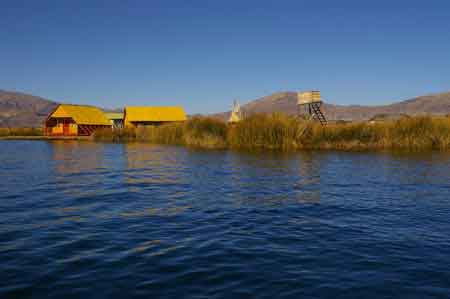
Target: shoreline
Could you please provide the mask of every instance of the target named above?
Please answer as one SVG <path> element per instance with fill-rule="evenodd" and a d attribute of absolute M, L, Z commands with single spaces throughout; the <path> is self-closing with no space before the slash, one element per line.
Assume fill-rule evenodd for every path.
<path fill-rule="evenodd" d="M 89 136 L 0 136 L 0 141 L 3 140 L 54 140 L 78 140 L 76 141 L 82 140 L 84 141 L 89 140 L 93 140 L 93 138 Z"/>
<path fill-rule="evenodd" d="M 234 148 L 230 146 L 205 146 L 200 144 L 196 144 L 162 143 L 154 142 L 146 140 L 123 140 L 119 141 L 97 140 L 91 136 L 0 136 L 0 142 L 9 140 L 16 141 L 88 141 L 103 144 L 126 144 L 139 143 L 166 146 L 178 146 L 190 149 L 209 151 L 229 151 L 246 152 L 269 153 L 283 153 L 308 152 L 312 152 L 333 151 L 353 153 L 362 152 L 397 153 L 395 152 L 410 153 L 450 152 L 450 149 L 446 148 L 442 149 L 430 148 L 416 148 L 394 147 L 388 147 L 368 145 L 358 145 L 348 146 L 330 145 L 314 147 L 309 147 L 307 146 L 287 149 L 285 148 L 269 148 L 265 147 L 245 148 Z"/>
<path fill-rule="evenodd" d="M 295 117 L 279 114 L 266 115 L 262 114 L 251 116 L 231 125 L 212 118 L 202 117 L 194 117 L 183 123 L 175 123 L 156 126 L 120 129 L 116 130 L 106 129 L 97 130 L 93 136 L 44 136 L 38 131 L 12 131 L 13 135 L 0 136 L 0 140 L 32 140 L 53 141 L 58 140 L 89 141 L 108 143 L 121 143 L 140 142 L 163 145 L 175 145 L 208 150 L 218 149 L 227 150 L 236 150 L 292 152 L 306 150 L 334 150 L 351 152 L 360 151 L 404 151 L 415 152 L 450 151 L 450 117 L 417 117 L 377 123 L 358 123 L 321 125 L 316 122 L 302 120 Z"/>

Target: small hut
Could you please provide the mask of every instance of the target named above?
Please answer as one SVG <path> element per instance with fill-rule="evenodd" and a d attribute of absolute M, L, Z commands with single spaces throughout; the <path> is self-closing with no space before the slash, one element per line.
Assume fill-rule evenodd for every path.
<path fill-rule="evenodd" d="M 91 136 L 95 130 L 103 128 L 111 128 L 111 124 L 103 112 L 103 111 L 96 107 L 89 106 L 75 105 L 62 104 L 57 106 L 55 110 L 48 116 L 44 124 L 44 134 L 50 136 Z"/>
<path fill-rule="evenodd" d="M 125 127 L 136 127 L 154 125 L 159 125 L 167 123 L 176 122 L 180 122 L 188 120 L 183 108 L 178 106 L 129 106 L 124 108 L 124 123 Z"/>
<path fill-rule="evenodd" d="M 123 116 L 124 118 L 124 113 L 116 112 L 109 112 L 105 113 L 105 115 L 109 120 L 113 129 L 121 129 L 124 127 L 124 123 Z"/>

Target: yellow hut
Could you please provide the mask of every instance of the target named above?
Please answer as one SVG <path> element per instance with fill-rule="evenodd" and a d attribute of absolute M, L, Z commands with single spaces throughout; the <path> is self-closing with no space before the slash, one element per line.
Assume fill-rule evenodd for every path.
<path fill-rule="evenodd" d="M 180 122 L 188 120 L 183 108 L 179 106 L 152 106 L 154 107 L 146 106 L 129 106 L 124 108 L 124 123 L 125 127 L 135 127 L 151 125 L 158 125 L 171 122 Z"/>
<path fill-rule="evenodd" d="M 106 117 L 103 111 L 96 107 L 88 106 L 76 105 L 60 104 L 47 118 L 44 125 L 45 135 L 56 136 L 90 136 L 96 130 L 102 128 L 111 128 L 110 120 Z"/>

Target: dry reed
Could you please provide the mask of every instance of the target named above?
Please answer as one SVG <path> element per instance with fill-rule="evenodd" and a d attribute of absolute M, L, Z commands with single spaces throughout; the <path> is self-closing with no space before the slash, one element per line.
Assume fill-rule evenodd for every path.
<path fill-rule="evenodd" d="M 257 149 L 266 149 L 287 151 L 305 149 L 369 150 L 398 149 L 414 151 L 427 150 L 450 150 L 450 118 L 444 117 L 431 117 L 427 116 L 406 118 L 397 120 L 374 123 L 363 122 L 331 124 L 327 126 L 322 126 L 316 122 L 302 120 L 295 117 L 278 113 L 253 115 L 236 124 L 229 125 L 217 119 L 205 117 L 195 117 L 183 123 L 178 123 L 134 129 L 117 130 L 106 132 L 100 131 L 95 133 L 95 139 L 119 142 L 128 141 L 142 141 L 166 144 L 173 144 L 209 148 L 224 148 L 252 150 Z"/>

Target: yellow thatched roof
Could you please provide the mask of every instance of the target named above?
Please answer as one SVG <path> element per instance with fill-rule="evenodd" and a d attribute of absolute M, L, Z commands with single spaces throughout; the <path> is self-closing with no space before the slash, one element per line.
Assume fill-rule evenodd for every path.
<path fill-rule="evenodd" d="M 105 115 L 103 111 L 96 107 L 88 106 L 75 105 L 61 104 L 57 108 L 48 118 L 72 118 L 77 124 L 92 125 L 112 125 L 108 119 Z"/>
<path fill-rule="evenodd" d="M 145 107 L 132 106 L 130 107 L 125 107 L 125 120 L 127 123 L 132 122 L 156 122 L 185 121 L 187 118 L 183 108 L 178 106 L 171 106 L 161 107 L 163 106 Z"/>

